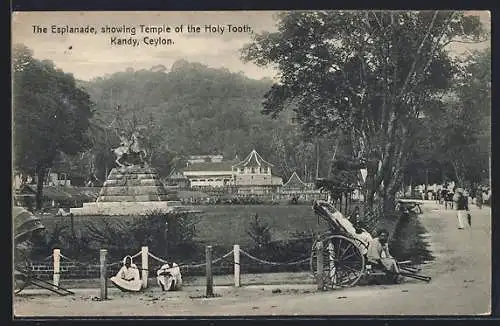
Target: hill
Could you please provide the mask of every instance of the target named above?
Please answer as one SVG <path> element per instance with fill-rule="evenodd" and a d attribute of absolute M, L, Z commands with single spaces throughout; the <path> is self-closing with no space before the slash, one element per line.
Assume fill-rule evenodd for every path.
<path fill-rule="evenodd" d="M 267 159 L 277 166 L 279 174 L 286 178 L 295 170 L 304 176 L 304 170 L 309 165 L 308 174 L 317 165 L 313 143 L 303 142 L 300 132 L 291 119 L 293 112 L 282 115 L 275 120 L 261 114 L 263 98 L 272 83 L 270 79 L 255 80 L 247 77 L 240 73 L 232 73 L 226 69 L 214 69 L 201 64 L 181 60 L 174 63 L 169 71 L 163 66 L 155 66 L 148 70 L 136 70 L 129 68 L 125 71 L 79 83 L 91 96 L 96 105 L 95 123 L 103 132 L 97 133 L 94 149 L 97 159 L 96 165 L 100 175 L 104 176 L 105 166 L 113 166 L 113 159 L 109 152 L 109 147 L 117 145 L 115 116 L 117 105 L 125 122 L 146 125 L 145 133 L 148 139 L 154 165 L 159 168 L 161 174 L 166 175 L 174 167 L 183 167 L 186 155 L 199 154 L 222 154 L 229 160 L 237 155 L 241 158 L 255 148 Z"/>

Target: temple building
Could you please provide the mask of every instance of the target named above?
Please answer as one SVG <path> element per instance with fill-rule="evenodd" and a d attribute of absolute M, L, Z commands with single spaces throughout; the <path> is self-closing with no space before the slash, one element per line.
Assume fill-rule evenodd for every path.
<path fill-rule="evenodd" d="M 203 155 L 195 156 L 191 156 L 191 159 L 183 170 L 183 175 L 189 180 L 190 188 L 194 189 L 213 188 L 227 188 L 229 193 L 236 193 L 239 195 L 263 195 L 276 193 L 278 188 L 283 185 L 282 178 L 272 174 L 272 170 L 274 165 L 264 160 L 259 153 L 254 150 L 243 160 L 239 160 L 237 155 L 233 160 L 225 160 L 220 156 Z"/>
<path fill-rule="evenodd" d="M 237 189 L 238 194 L 247 195 L 263 195 L 275 193 L 279 187 L 283 185 L 282 178 L 272 174 L 272 170 L 274 165 L 264 160 L 260 154 L 254 149 L 244 160 L 232 166 L 232 171 L 234 179 L 234 184 Z"/>

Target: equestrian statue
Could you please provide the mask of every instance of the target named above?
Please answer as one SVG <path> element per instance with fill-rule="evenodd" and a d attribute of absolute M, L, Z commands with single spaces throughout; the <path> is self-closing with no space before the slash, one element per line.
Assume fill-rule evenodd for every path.
<path fill-rule="evenodd" d="M 138 130 L 134 130 L 128 138 L 126 132 L 122 131 L 120 133 L 120 145 L 117 147 L 112 149 L 116 157 L 115 161 L 117 165 L 121 167 L 138 165 L 143 166 L 147 166 L 147 151 L 143 145 L 142 138 Z"/>

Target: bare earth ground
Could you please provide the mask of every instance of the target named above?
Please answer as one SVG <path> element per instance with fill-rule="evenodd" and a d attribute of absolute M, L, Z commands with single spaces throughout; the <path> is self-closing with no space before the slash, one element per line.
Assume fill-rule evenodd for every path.
<path fill-rule="evenodd" d="M 99 293 L 98 289 L 77 289 L 74 296 L 62 297 L 42 291 L 26 289 L 12 300 L 15 317 L 34 316 L 176 316 L 201 315 L 205 316 L 244 315 L 478 315 L 489 314 L 491 310 L 491 208 L 480 209 L 472 207 L 473 224 L 471 229 L 458 230 L 455 213 L 431 201 L 425 201 L 424 214 L 419 216 L 428 233 L 428 239 L 432 253 L 437 259 L 423 267 L 423 273 L 434 278 L 429 284 L 413 280 L 405 280 L 402 284 L 386 286 L 360 286 L 346 289 L 317 292 L 307 273 L 283 274 L 283 281 L 291 284 L 251 285 L 238 288 L 219 285 L 227 282 L 215 280 L 217 297 L 208 299 L 202 298 L 205 290 L 202 283 L 186 286 L 181 292 L 161 292 L 154 284 L 141 294 L 127 294 L 110 287 L 108 294 L 109 300 L 101 301 L 94 300 Z M 263 278 L 262 283 L 270 284 Z"/>

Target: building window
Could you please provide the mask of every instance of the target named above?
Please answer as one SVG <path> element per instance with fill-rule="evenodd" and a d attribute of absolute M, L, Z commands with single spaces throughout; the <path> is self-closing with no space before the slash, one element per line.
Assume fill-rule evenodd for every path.
<path fill-rule="evenodd" d="M 239 170 L 242 175 L 244 173 L 244 169 L 242 168 L 239 169 Z"/>
<path fill-rule="evenodd" d="M 255 174 L 255 168 L 252 167 L 251 169 L 251 173 L 254 174 Z"/>

